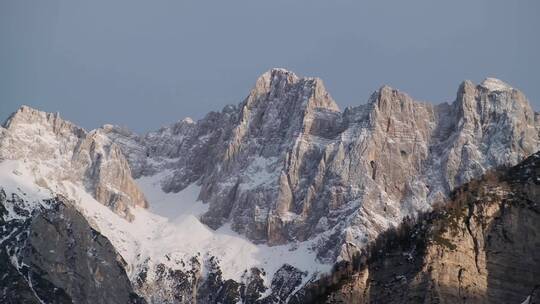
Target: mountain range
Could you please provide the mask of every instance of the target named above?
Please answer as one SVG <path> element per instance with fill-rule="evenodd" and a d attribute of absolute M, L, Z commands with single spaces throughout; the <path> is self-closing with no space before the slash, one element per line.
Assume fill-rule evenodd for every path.
<path fill-rule="evenodd" d="M 230 105 L 197 121 L 187 118 L 143 135 L 109 124 L 89 132 L 55 114 L 23 106 L 9 117 L 0 130 L 0 267 L 6 275 L 0 279 L 0 298 L 7 303 L 307 303 L 520 303 L 537 299 L 540 266 L 539 187 L 540 113 L 534 112 L 524 94 L 498 79 L 488 78 L 478 85 L 466 80 L 460 84 L 454 102 L 435 105 L 417 101 L 400 91 L 384 85 L 369 97 L 367 103 L 341 110 L 318 78 L 300 77 L 285 69 L 273 69 L 260 76 L 246 98 L 238 105 Z"/>

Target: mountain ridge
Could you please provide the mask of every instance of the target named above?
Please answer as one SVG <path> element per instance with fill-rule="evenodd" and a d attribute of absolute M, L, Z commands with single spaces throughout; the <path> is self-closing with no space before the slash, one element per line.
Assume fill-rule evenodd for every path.
<path fill-rule="evenodd" d="M 225 201 L 245 184 L 257 187 L 262 184 L 248 172 L 255 168 L 263 172 L 286 170 L 284 174 L 264 177 L 271 178 L 279 190 L 269 194 L 279 206 L 268 206 L 250 211 L 252 215 L 232 215 L 233 218 L 258 217 L 268 218 L 268 223 L 250 224 L 243 221 L 232 225 L 255 240 L 270 238 L 272 243 L 284 243 L 288 237 L 279 232 L 286 223 L 281 220 L 298 217 L 304 211 L 293 206 L 295 176 L 309 176 L 310 172 L 300 172 L 305 153 L 313 155 L 321 171 L 327 169 L 327 162 L 339 155 L 340 145 L 354 143 L 349 136 L 365 136 L 377 129 L 379 134 L 374 135 L 383 150 L 396 138 L 406 141 L 392 159 L 408 159 L 411 155 L 420 154 L 411 165 L 419 170 L 425 162 L 436 162 L 438 158 L 446 159 L 448 167 L 428 174 L 444 173 L 442 177 L 433 177 L 435 181 L 442 178 L 441 193 L 431 190 L 430 201 L 443 200 L 444 194 L 460 183 L 480 174 L 493 165 L 515 164 L 523 157 L 533 152 L 538 145 L 538 114 L 534 112 L 523 94 L 514 89 L 492 90 L 465 80 L 460 86 L 454 102 L 437 105 L 415 101 L 408 95 L 388 86 L 383 86 L 371 96 L 367 104 L 340 111 L 328 93 L 315 94 L 303 86 L 295 87 L 298 83 L 305 84 L 293 73 L 277 68 L 262 75 L 244 102 L 237 106 L 226 106 L 222 112 L 212 112 L 194 124 L 177 123 L 139 137 L 157 144 L 151 144 L 157 151 L 157 160 L 172 167 L 180 155 L 190 155 L 189 151 L 172 151 L 165 142 L 174 137 L 183 142 L 169 147 L 181 146 L 186 137 L 194 136 L 188 143 L 206 147 L 184 159 L 182 169 L 190 168 L 192 159 L 198 164 L 198 154 L 213 155 L 193 170 L 197 172 L 196 178 L 188 177 L 182 172 L 174 173 L 171 179 L 163 181 L 164 191 L 178 191 L 196 180 L 203 185 L 200 198 L 204 201 Z M 501 134 L 484 134 L 494 123 L 503 124 L 497 128 L 527 133 L 524 137 L 516 133 L 504 135 L 515 139 L 514 148 L 522 151 L 500 153 L 490 155 L 490 144 L 502 144 Z M 231 205 L 220 205 L 202 220 L 216 229 L 230 216 Z M 308 108 L 307 112 L 296 112 L 292 108 L 284 113 L 275 109 L 302 103 L 313 96 L 316 103 L 327 107 Z M 245 172 L 239 180 L 217 181 L 232 172 Z M 370 177 L 377 176 L 376 170 L 369 161 L 364 169 Z M 512 116 L 527 123 L 524 127 L 514 128 L 516 121 L 504 121 Z M 296 144 L 287 148 L 279 142 L 288 135 Z M 155 172 L 161 170 L 151 167 L 135 171 L 135 175 L 145 175 L 144 171 Z M 433 155 L 429 161 L 429 152 L 426 145 L 447 155 Z M 212 195 L 222 183 L 229 184 L 218 197 Z M 128 146 L 123 145 L 129 159 L 137 159 Z M 202 134 L 192 135 L 198 124 L 204 125 Z M 143 145 L 136 149 L 146 151 L 151 159 L 153 151 Z M 483 147 L 488 153 L 486 158 L 474 151 Z M 276 108 L 272 108 L 276 99 L 284 103 Z M 209 143 L 198 142 L 196 138 L 209 138 Z M 109 134 L 121 141 L 115 132 L 112 128 Z M 419 122 L 411 129 L 410 118 Z M 267 210 L 275 209 L 280 214 L 276 216 Z M 454 141 L 455 147 L 443 147 Z M 373 158 L 374 151 L 363 157 Z M 293 151 L 301 152 L 298 160 Z M 132 163 L 139 167 L 140 158 Z M 250 200 L 261 200 L 248 194 Z M 434 140 L 442 143 L 427 144 Z M 471 165 L 461 162 L 462 157 Z M 251 167 L 253 160 L 260 162 Z M 219 171 L 212 169 L 217 163 Z M 306 193 L 296 195 L 304 198 Z M 316 78 L 306 78 L 309 82 Z M 257 108 L 260 103 L 265 108 Z M 526 145 L 521 147 L 520 141 Z"/>
<path fill-rule="evenodd" d="M 101 202 L 110 207 L 126 218 L 130 218 L 129 206 L 136 206 L 147 207 L 146 199 L 134 183 L 129 166 L 118 146 L 105 137 L 99 130 L 87 131 L 66 120 L 62 119 L 58 113 L 48 113 L 36 110 L 27 106 L 23 106 L 8 118 L 0 130 L 0 159 L 6 160 L 21 159 L 32 160 L 48 167 L 47 172 L 43 172 L 39 182 L 46 186 L 46 179 L 62 180 L 68 179 L 74 182 L 81 182 Z"/>
<path fill-rule="evenodd" d="M 304 78 L 284 69 L 276 68 L 261 75 L 246 99 L 237 106 L 225 106 L 221 112 L 211 112 L 204 118 L 195 122 L 188 120 L 183 120 L 170 126 L 141 136 L 131 131 L 108 125 L 89 132 L 106 135 L 124 152 L 134 177 L 153 174 L 163 169 L 150 167 L 146 173 L 139 163 L 146 153 L 148 159 L 152 153 L 147 146 L 167 149 L 158 152 L 160 159 L 175 159 L 183 145 L 201 145 L 201 149 L 195 152 L 181 165 L 165 161 L 166 165 L 179 167 L 188 173 L 175 176 L 163 190 L 175 192 L 202 178 L 210 179 L 217 174 L 232 174 L 225 172 L 210 172 L 209 167 L 219 163 L 223 170 L 237 157 L 238 149 L 242 149 L 242 137 L 249 132 L 253 133 L 252 137 L 264 138 L 273 137 L 263 146 L 277 146 L 275 139 L 290 141 L 302 134 L 302 140 L 336 140 L 336 136 L 343 136 L 356 119 L 365 122 L 368 129 L 376 128 L 375 123 L 384 133 L 393 132 L 393 136 L 399 136 L 401 124 L 411 117 L 415 117 L 419 121 L 424 117 L 436 117 L 440 111 L 455 112 L 460 121 L 455 124 L 465 124 L 469 120 L 476 124 L 479 118 L 477 111 L 481 106 L 480 111 L 491 111 L 490 107 L 503 105 L 499 112 L 512 110 L 504 98 L 492 98 L 480 104 L 472 98 L 481 88 L 493 95 L 509 95 L 513 101 L 518 101 L 525 112 L 525 121 L 533 119 L 533 124 L 539 114 L 532 111 L 524 95 L 498 79 L 488 78 L 481 84 L 475 85 L 469 81 L 465 81 L 460 85 L 455 102 L 451 104 L 432 105 L 415 101 L 409 95 L 385 85 L 373 93 L 366 104 L 354 107 L 347 107 L 344 111 L 340 111 L 337 105 L 326 91 L 320 79 L 311 77 Z M 279 198 L 274 198 L 281 202 L 281 216 L 287 216 L 290 208 L 289 188 L 294 187 L 286 174 L 280 182 L 282 191 Z M 221 225 L 223 213 L 207 218 L 207 224 L 215 228 Z M 457 128 L 453 125 L 439 127 L 434 132 L 449 133 L 445 129 Z M 189 163 L 201 154 L 206 156 L 204 162 Z M 264 149 L 258 152 L 264 158 L 275 153 Z M 175 144 L 159 143 L 162 137 L 167 142 L 179 135 Z M 412 150 L 400 149 L 401 156 L 416 152 L 412 146 Z M 211 136 L 210 144 L 197 141 L 206 136 Z M 366 169 L 374 177 L 376 169 L 370 165 Z M 451 181 L 444 191 L 449 191 L 457 181 Z M 18 113 L 25 113 L 29 108 L 24 105 Z M 184 142 L 186 136 L 193 136 L 192 142 Z M 284 125 L 275 124 L 276 118 L 283 121 Z M 222 131 L 215 131 L 210 129 L 225 126 Z M 424 124 L 417 127 L 424 130 L 430 127 Z M 204 201 L 213 199 L 204 195 L 200 198 Z M 461 178 L 465 180 L 475 174 L 471 173 Z M 401 116 L 397 125 L 393 122 L 397 116 Z M 289 130 L 289 136 L 277 130 Z M 221 145 L 220 149 L 213 149 L 210 145 Z M 276 242 L 283 242 L 282 237 L 277 236 Z M 137 152 L 128 151 L 135 145 Z M 296 117 L 301 117 L 299 122 L 295 122 Z M 203 186 L 204 192 L 213 192 L 208 190 Z M 146 147 L 141 141 L 149 142 Z M 291 106 L 300 108 L 295 111 Z M 419 110 L 424 113 L 416 115 Z M 264 130 L 258 134 L 257 129 Z M 419 136 L 413 134 L 403 136 Z"/>
<path fill-rule="evenodd" d="M 95 199 L 132 224 L 126 224 L 101 210 L 82 213 L 111 240 L 127 261 L 128 274 L 136 290 L 150 302 L 205 299 L 216 298 L 211 293 L 212 288 L 223 288 L 224 292 L 217 297 L 246 298 L 239 290 L 252 283 L 258 288 L 249 298 L 286 301 L 308 281 L 316 279 L 321 269 L 340 261 L 350 261 L 381 233 L 396 226 L 406 217 L 411 217 L 447 200 L 452 190 L 494 168 L 514 165 L 540 149 L 540 115 L 534 112 L 524 94 L 493 78 L 478 86 L 467 80 L 460 85 L 454 102 L 436 105 L 417 101 L 405 93 L 385 85 L 373 93 L 366 104 L 340 109 L 318 78 L 304 78 L 283 69 L 272 69 L 261 76 L 242 103 L 224 107 L 220 112 L 211 112 L 198 121 L 185 119 L 140 136 L 126 128 L 109 125 L 88 132 L 51 114 L 23 107 L 0 130 L 0 160 L 22 161 L 37 184 L 54 192 L 78 199 L 76 203 L 81 209 Z M 234 240 L 251 251 L 264 249 L 281 255 L 284 249 L 295 261 L 280 268 L 271 256 L 256 256 L 239 265 L 230 251 L 199 243 L 180 232 L 189 228 L 203 235 L 210 245 Z M 188 245 L 203 250 L 197 254 L 178 250 L 156 239 L 163 232 L 184 236 Z M 188 213 L 178 218 L 162 218 L 152 215 L 154 202 L 162 208 L 164 202 L 186 208 Z M 154 224 L 148 232 L 132 226 Z M 239 268 L 245 266 L 249 275 L 238 276 Z M 236 269 L 220 263 L 221 256 Z M 272 264 L 267 274 L 265 263 Z M 198 290 L 202 283 L 209 288 Z M 300 263 L 301 257 L 310 261 Z"/>

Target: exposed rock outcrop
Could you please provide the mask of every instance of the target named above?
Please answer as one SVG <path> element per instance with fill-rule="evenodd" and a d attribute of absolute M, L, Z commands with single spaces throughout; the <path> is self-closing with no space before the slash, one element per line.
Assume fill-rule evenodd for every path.
<path fill-rule="evenodd" d="M 416 224 L 409 220 L 396 229 L 382 234 L 364 255 L 357 256 L 352 264 L 345 263 L 336 268 L 333 274 L 299 293 L 293 302 L 360 303 L 519 303 L 536 298 L 540 280 L 540 151 L 512 169 L 487 173 L 482 179 L 469 182 L 455 191 L 449 203 L 434 211 L 420 216 Z"/>
<path fill-rule="evenodd" d="M 235 303 L 258 304 L 286 303 L 289 299 L 302 285 L 303 279 L 307 274 L 288 264 L 284 264 L 273 276 L 269 288 L 264 285 L 264 271 L 258 268 L 246 270 L 240 281 L 224 279 L 217 258 L 212 258 L 204 276 L 203 269 L 197 258 L 193 258 L 191 262 L 191 271 L 173 270 L 162 264 L 158 266 L 158 270 L 154 277 L 148 277 L 148 271 L 142 271 L 135 281 L 136 289 L 152 303 Z"/>
<path fill-rule="evenodd" d="M 23 105 L 19 110 L 12 115 L 5 123 L 0 133 L 0 160 L 24 160 L 33 165 L 36 177 L 38 183 L 56 192 L 65 192 L 60 188 L 55 188 L 60 184 L 65 181 L 83 185 L 98 201 L 108 206 L 120 215 L 128 219 L 132 216 L 129 210 L 130 206 L 146 207 L 147 203 L 143 193 L 139 190 L 133 179 L 129 165 L 118 146 L 98 130 L 87 132 L 83 129 L 61 118 L 58 113 L 45 113 Z"/>
<path fill-rule="evenodd" d="M 7 194 L 0 188 L 0 267 L 2 274 L 0 281 L 0 299 L 2 303 L 147 303 L 135 294 L 124 269 L 125 263 L 109 241 L 98 232 L 91 228 L 85 218 L 69 204 L 64 204 L 64 198 L 59 197 L 41 202 L 29 201 L 15 194 Z"/>
<path fill-rule="evenodd" d="M 201 219 L 213 229 L 230 222 L 234 230 L 247 236 L 255 242 L 265 242 L 273 245 L 319 238 L 319 258 L 324 261 L 346 260 L 381 232 L 396 225 L 406 216 L 428 209 L 435 203 L 444 201 L 451 190 L 494 167 L 514 165 L 540 148 L 540 121 L 523 94 L 499 80 L 489 79 L 478 85 L 465 80 L 460 87 L 453 103 L 436 105 L 418 102 L 400 91 L 384 86 L 372 95 L 367 104 L 341 111 L 325 90 L 321 80 L 314 78 L 301 78 L 284 69 L 273 69 L 260 77 L 246 99 L 237 106 L 228 106 L 220 113 L 211 113 L 198 122 L 186 120 L 141 137 L 112 126 L 105 127 L 107 135 L 122 148 L 134 168 L 135 176 L 151 175 L 166 168 L 171 172 L 162 179 L 163 190 L 176 192 L 195 181 L 202 186 L 200 197 L 210 208 Z"/>

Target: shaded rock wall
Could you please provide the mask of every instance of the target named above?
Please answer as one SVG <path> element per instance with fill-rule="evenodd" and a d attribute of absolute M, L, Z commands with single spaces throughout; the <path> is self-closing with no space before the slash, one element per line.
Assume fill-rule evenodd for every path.
<path fill-rule="evenodd" d="M 4 210 L 13 210 L 14 214 L 10 214 L 6 211 L 1 214 L 0 226 L 2 239 L 0 246 L 2 277 L 0 281 L 0 299 L 7 303 L 147 303 L 135 294 L 124 269 L 125 263 L 109 241 L 98 232 L 92 229 L 84 217 L 70 205 L 64 203 L 60 197 L 39 203 L 26 201 L 25 199 L 14 194 L 9 196 L 0 189 L 0 208 Z"/>
<path fill-rule="evenodd" d="M 334 273 L 296 294 L 293 302 L 360 303 L 522 303 L 528 296 L 537 297 L 537 290 L 540 283 L 540 183 L 540 154 L 535 154 L 516 167 L 504 171 L 486 174 L 482 179 L 467 183 L 452 194 L 452 201 L 435 211 L 420 216 L 416 224 L 413 220 L 408 220 L 396 229 L 382 234 L 364 254 L 356 256 L 353 263 L 344 263 L 336 267 Z"/>

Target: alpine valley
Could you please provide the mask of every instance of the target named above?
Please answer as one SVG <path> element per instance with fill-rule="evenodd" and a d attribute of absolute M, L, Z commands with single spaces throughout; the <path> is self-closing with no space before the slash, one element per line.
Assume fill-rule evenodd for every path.
<path fill-rule="evenodd" d="M 22 106 L 5 121 L 0 130 L 0 303 L 535 303 L 540 302 L 540 152 L 540 113 L 535 113 L 523 93 L 500 80 L 489 78 L 477 85 L 467 80 L 460 84 L 454 102 L 438 104 L 419 102 L 404 93 L 385 85 L 371 95 L 366 103 L 340 110 L 319 78 L 302 78 L 285 69 L 273 69 L 261 75 L 243 102 L 209 113 L 198 121 L 187 118 L 143 135 L 111 124 L 88 132 L 55 114 Z"/>

